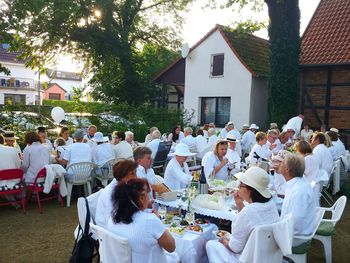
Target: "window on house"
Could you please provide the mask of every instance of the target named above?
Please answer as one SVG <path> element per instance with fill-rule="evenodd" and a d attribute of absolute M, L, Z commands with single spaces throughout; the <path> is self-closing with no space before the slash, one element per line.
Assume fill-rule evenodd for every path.
<path fill-rule="evenodd" d="M 224 72 L 224 54 L 215 54 L 217 55 L 212 55 L 211 60 L 211 76 L 215 77 L 216 76 L 223 76 Z"/>
<path fill-rule="evenodd" d="M 61 100 L 61 95 L 58 93 L 49 93 L 49 99 L 54 100 Z"/>
<path fill-rule="evenodd" d="M 22 104 L 26 104 L 26 97 L 25 95 L 15 94 L 6 94 L 5 93 L 4 98 L 5 105 Z"/>
<path fill-rule="evenodd" d="M 230 97 L 204 97 L 202 98 L 201 99 L 201 124 L 204 125 L 202 124 L 213 122 L 217 126 L 223 126 L 229 121 L 230 117 L 230 107 L 231 101 Z"/>

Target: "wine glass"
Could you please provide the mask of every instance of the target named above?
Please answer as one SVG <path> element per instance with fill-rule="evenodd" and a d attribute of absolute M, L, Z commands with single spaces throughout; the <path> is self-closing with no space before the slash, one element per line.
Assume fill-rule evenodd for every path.
<path fill-rule="evenodd" d="M 194 220 L 194 213 L 193 209 L 189 208 L 188 209 L 186 213 L 185 219 L 189 224 L 193 222 Z"/>
<path fill-rule="evenodd" d="M 167 211 L 166 212 L 166 207 L 162 205 L 160 205 L 158 209 L 158 214 L 160 215 L 161 219 L 164 219 Z"/>

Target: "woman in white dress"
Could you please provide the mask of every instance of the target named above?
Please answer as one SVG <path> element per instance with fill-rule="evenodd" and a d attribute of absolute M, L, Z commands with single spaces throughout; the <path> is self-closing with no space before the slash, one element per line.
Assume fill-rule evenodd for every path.
<path fill-rule="evenodd" d="M 255 164 L 262 159 L 267 159 L 268 157 L 267 151 L 264 148 L 265 143 L 266 145 L 267 139 L 267 134 L 263 132 L 260 132 L 256 133 L 256 144 L 255 144 L 250 152 L 248 159 L 251 164 Z"/>
<path fill-rule="evenodd" d="M 214 150 L 214 151 L 209 152 L 203 157 L 202 162 L 202 166 L 204 166 L 204 172 L 208 180 L 209 179 L 213 179 L 228 180 L 229 178 L 228 163 L 228 159 L 226 156 L 228 147 L 228 143 L 227 140 L 218 140 L 215 145 Z"/>
<path fill-rule="evenodd" d="M 175 249 L 175 241 L 169 232 L 165 229 L 160 220 L 154 213 L 145 212 L 145 210 L 148 206 L 149 202 L 149 197 L 148 193 L 150 189 L 146 179 L 136 178 L 117 185 L 112 196 L 112 200 L 114 208 L 112 216 L 108 221 L 106 229 L 122 237 L 127 238 L 131 249 L 133 263 L 142 263 L 146 262 L 150 263 L 154 262 L 169 262 L 168 260 L 169 256 L 165 256 L 165 250 L 172 253 Z"/>
<path fill-rule="evenodd" d="M 231 235 L 222 237 L 217 241 L 208 241 L 206 245 L 207 254 L 210 263 L 228 263 L 239 262 L 239 257 L 245 246 L 251 232 L 256 226 L 275 223 L 279 220 L 278 212 L 274 202 L 268 189 L 269 177 L 267 173 L 262 169 L 258 167 L 251 167 L 244 173 L 240 172 L 235 175 L 238 179 L 240 181 L 239 190 L 234 192 L 233 195 L 239 212 L 232 222 Z M 247 202 L 247 205 L 243 205 L 243 201 Z"/>
<path fill-rule="evenodd" d="M 295 149 L 297 153 L 304 157 L 305 163 L 305 168 L 303 176 L 311 185 L 314 191 L 315 199 L 317 205 L 319 205 L 320 193 L 320 189 L 319 178 L 321 175 L 321 171 L 319 168 L 319 162 L 317 158 L 312 154 L 312 150 L 311 146 L 308 142 L 304 141 L 300 141 L 295 144 Z"/>

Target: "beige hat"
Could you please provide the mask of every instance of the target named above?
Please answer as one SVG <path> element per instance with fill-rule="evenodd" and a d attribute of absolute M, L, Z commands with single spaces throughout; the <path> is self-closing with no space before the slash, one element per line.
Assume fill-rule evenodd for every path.
<path fill-rule="evenodd" d="M 269 177 L 266 171 L 261 168 L 257 167 L 251 167 L 245 172 L 240 172 L 234 175 L 241 182 L 253 188 L 259 192 L 262 196 L 266 198 L 270 198 L 271 194 L 268 188 L 269 181 Z"/>
<path fill-rule="evenodd" d="M 234 134 L 230 133 L 228 133 L 226 137 L 226 140 L 229 142 L 237 142 L 237 140 Z"/>
<path fill-rule="evenodd" d="M 336 128 L 330 128 L 330 131 L 337 133 L 339 133 L 339 130 Z"/>
<path fill-rule="evenodd" d="M 180 144 L 176 145 L 174 155 L 181 156 L 191 156 L 195 155 L 195 153 L 191 153 L 189 150 L 189 149 L 188 145 L 187 145 L 183 143 L 178 143 Z"/>

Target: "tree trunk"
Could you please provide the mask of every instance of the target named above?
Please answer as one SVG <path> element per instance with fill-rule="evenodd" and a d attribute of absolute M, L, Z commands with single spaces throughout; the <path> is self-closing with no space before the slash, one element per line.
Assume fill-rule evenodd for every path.
<path fill-rule="evenodd" d="M 270 66 L 270 74 L 268 86 L 269 96 L 269 120 L 276 122 L 280 125 L 284 124 L 291 117 L 296 115 L 298 106 L 299 92 L 298 78 L 299 70 L 300 36 L 299 37 L 300 21 L 299 0 L 265 0 L 268 7 L 270 22 L 269 26 L 270 52 L 269 56 Z"/>

